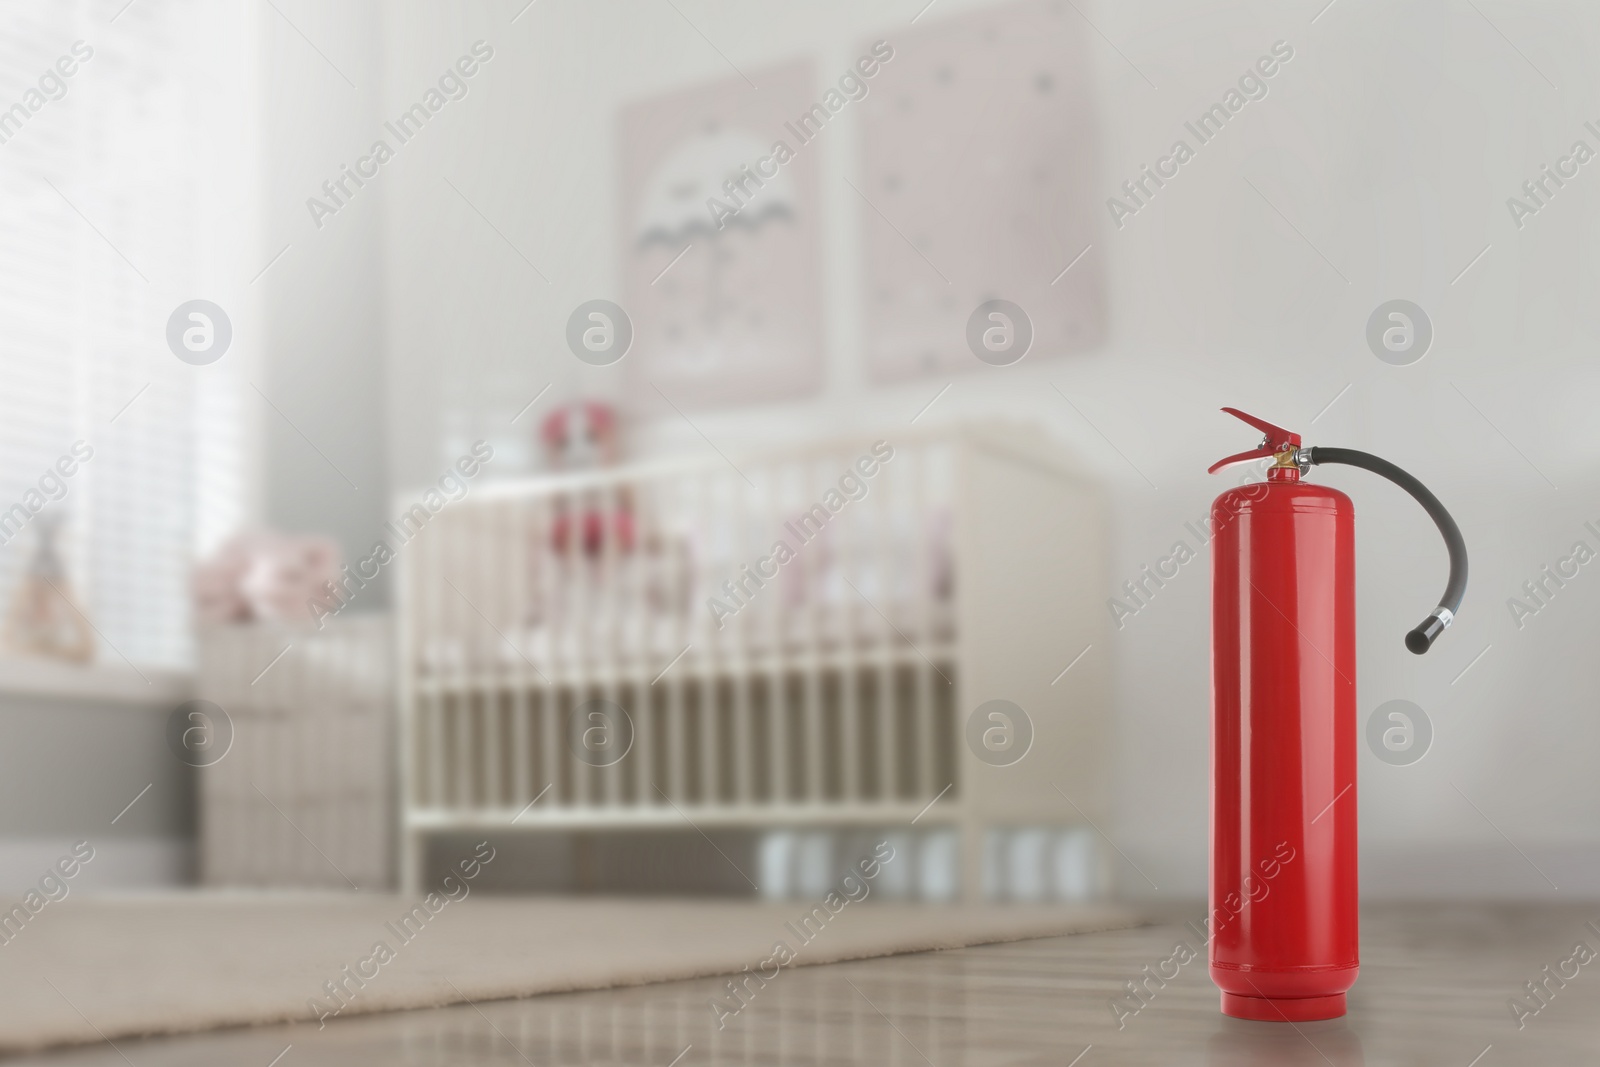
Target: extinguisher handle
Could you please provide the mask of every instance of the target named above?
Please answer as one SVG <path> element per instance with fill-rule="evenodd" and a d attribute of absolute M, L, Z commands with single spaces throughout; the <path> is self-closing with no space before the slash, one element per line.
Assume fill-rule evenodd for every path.
<path fill-rule="evenodd" d="M 1389 461 L 1359 450 L 1314 446 L 1305 450 L 1309 464 L 1340 464 L 1358 467 L 1377 474 L 1395 483 L 1418 501 L 1433 520 L 1444 538 L 1449 555 L 1449 578 L 1438 608 L 1405 636 L 1407 650 L 1419 655 L 1428 651 L 1437 637 L 1451 624 L 1464 596 L 1468 572 L 1466 546 L 1459 528 L 1438 498 L 1413 476 Z"/>

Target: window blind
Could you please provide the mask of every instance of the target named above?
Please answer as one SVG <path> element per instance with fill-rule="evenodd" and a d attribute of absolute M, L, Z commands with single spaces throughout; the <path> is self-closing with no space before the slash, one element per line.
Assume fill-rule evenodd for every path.
<path fill-rule="evenodd" d="M 0 547 L 0 611 L 9 609 L 46 517 L 62 521 L 58 548 L 78 603 L 97 631 L 98 660 L 180 668 L 192 662 L 188 581 L 192 561 L 249 518 L 249 420 L 244 399 L 251 351 L 251 276 L 261 264 L 253 206 L 255 16 L 236 0 L 90 3 L 81 0 L 10 7 L 0 45 L 0 392 L 0 513 L 22 501 L 77 440 L 94 452 L 20 532 Z M 181 362 L 166 346 L 166 321 L 177 305 L 194 298 L 211 299 L 228 311 L 234 329 L 230 350 L 216 363 L 198 367 Z"/>

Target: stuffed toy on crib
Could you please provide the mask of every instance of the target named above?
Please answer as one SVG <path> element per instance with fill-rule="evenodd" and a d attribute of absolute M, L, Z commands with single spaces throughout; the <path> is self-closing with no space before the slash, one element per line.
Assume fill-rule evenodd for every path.
<path fill-rule="evenodd" d="M 616 413 L 609 405 L 592 401 L 579 401 L 560 407 L 545 419 L 540 432 L 548 466 L 554 471 L 571 472 L 615 465 L 620 456 L 620 438 Z M 566 555 L 575 548 L 591 559 L 600 555 L 609 547 L 615 553 L 632 552 L 635 538 L 631 492 L 624 486 L 611 494 L 585 493 L 580 500 L 569 496 L 558 497 L 551 532 L 551 545 L 558 554 Z M 575 529 L 577 544 L 573 545 Z"/>
<path fill-rule="evenodd" d="M 604 630 L 624 619 L 630 626 L 645 618 L 665 619 L 672 604 L 680 615 L 689 601 L 687 547 L 682 538 L 650 522 L 638 506 L 633 485 L 596 478 L 596 484 L 565 489 L 551 496 L 547 523 L 538 521 L 529 531 L 528 585 L 522 644 L 535 655 L 551 653 L 556 632 L 581 645 L 589 639 L 575 628 L 582 619 L 585 626 Z M 623 451 L 617 410 L 602 402 L 582 400 L 561 406 L 544 419 L 539 434 L 548 469 L 566 475 L 616 466 Z"/>

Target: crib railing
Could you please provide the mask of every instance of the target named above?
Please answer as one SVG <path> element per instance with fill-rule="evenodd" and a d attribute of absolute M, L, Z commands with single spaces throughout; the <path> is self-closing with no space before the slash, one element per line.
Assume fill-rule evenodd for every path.
<path fill-rule="evenodd" d="M 577 815 L 603 821 L 606 811 L 657 809 L 664 818 L 677 809 L 720 812 L 724 823 L 745 814 L 765 823 L 775 808 L 794 807 L 796 817 L 814 813 L 818 805 L 883 808 L 908 807 L 913 814 L 955 776 L 952 690 L 937 677 L 926 687 L 932 700 L 919 707 L 917 690 L 938 667 L 901 660 L 854 669 L 711 675 L 686 669 L 679 678 L 652 686 L 628 682 L 592 689 L 567 686 L 488 687 L 472 692 L 440 690 L 418 700 L 412 726 L 417 755 L 411 786 L 413 809 L 448 816 L 477 812 L 490 821 L 539 801 L 518 820 L 582 821 Z M 584 741 L 584 732 L 603 732 L 617 739 Z"/>
<path fill-rule="evenodd" d="M 952 502 L 956 457 L 950 440 L 818 446 L 764 458 L 625 468 L 485 486 L 434 515 L 403 559 L 402 651 L 406 689 L 403 733 L 406 827 L 682 823 L 758 824 L 912 817 L 941 789 L 956 796 L 956 595 Z"/>

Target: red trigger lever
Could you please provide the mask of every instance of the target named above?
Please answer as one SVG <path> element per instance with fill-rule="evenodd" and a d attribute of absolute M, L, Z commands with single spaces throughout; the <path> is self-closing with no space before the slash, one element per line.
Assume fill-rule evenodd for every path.
<path fill-rule="evenodd" d="M 1299 435 L 1272 424 L 1232 407 L 1225 407 L 1221 410 L 1240 419 L 1263 433 L 1264 438 L 1260 446 L 1253 450 L 1229 456 L 1208 467 L 1208 473 L 1215 473 L 1225 466 L 1260 458 L 1272 458 L 1286 451 L 1299 450 L 1302 442 Z"/>

